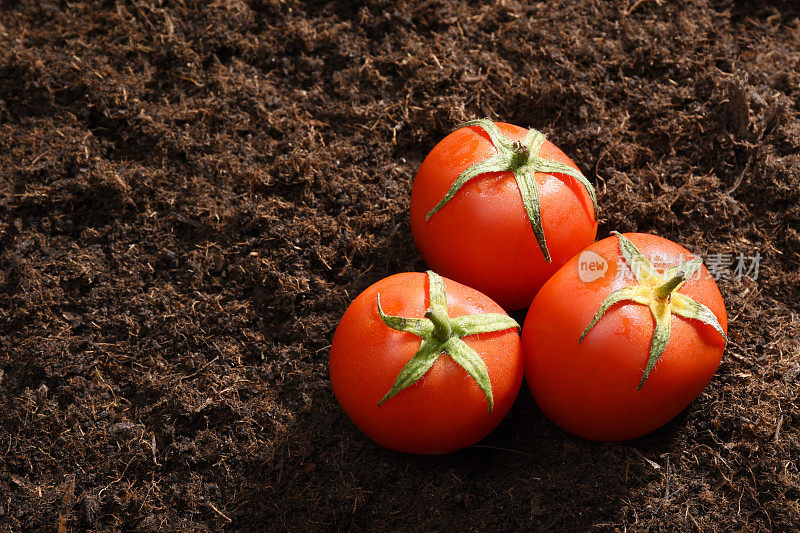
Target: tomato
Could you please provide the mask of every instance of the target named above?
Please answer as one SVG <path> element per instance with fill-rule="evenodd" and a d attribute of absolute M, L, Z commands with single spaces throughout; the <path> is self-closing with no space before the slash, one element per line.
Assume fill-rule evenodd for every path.
<path fill-rule="evenodd" d="M 433 148 L 420 167 L 412 188 L 410 214 L 413 237 L 422 257 L 433 270 L 485 293 L 506 309 L 513 310 L 527 307 L 543 283 L 570 258 L 594 241 L 597 230 L 594 189 L 569 158 L 538 131 L 483 119 L 469 122 L 447 136 Z"/>
<path fill-rule="evenodd" d="M 543 287 L 534 300 L 525 320 L 522 336 L 526 379 L 533 396 L 543 412 L 560 427 L 581 437 L 604 441 L 626 440 L 649 433 L 671 420 L 693 401 L 709 382 L 719 365 L 727 338 L 727 317 L 721 293 L 705 267 L 682 246 L 660 237 L 643 234 L 616 235 L 594 244 L 566 263 Z"/>
<path fill-rule="evenodd" d="M 335 332 L 330 353 L 329 370 L 334 393 L 341 406 L 357 427 L 377 443 L 397 451 L 421 454 L 440 454 L 473 445 L 498 425 L 513 404 L 522 383 L 523 365 L 518 326 L 497 304 L 478 291 L 429 272 L 397 274 L 386 278 L 365 289 L 348 307 Z"/>

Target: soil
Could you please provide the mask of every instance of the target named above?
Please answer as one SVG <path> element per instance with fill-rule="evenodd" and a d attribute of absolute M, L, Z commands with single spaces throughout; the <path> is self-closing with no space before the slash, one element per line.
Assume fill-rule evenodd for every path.
<path fill-rule="evenodd" d="M 138 1 L 80 3 L 2 0 L 0 9 L 0 530 L 416 529 L 797 530 L 800 526 L 800 25 L 798 3 L 785 1 L 500 1 L 490 5 L 454 1 L 374 2 L 225 1 L 213 3 Z M 407 204 L 413 176 L 428 150 L 461 121 L 483 116 L 540 129 L 575 160 L 598 189 L 602 238 L 612 230 L 658 233 L 708 258 L 760 254 L 759 273 L 719 281 L 730 314 L 730 341 L 716 377 L 696 401 L 667 427 L 637 441 L 606 445 L 577 439 L 544 418 L 525 387 L 503 424 L 479 445 L 444 457 L 418 457 L 386 451 L 362 436 L 334 401 L 327 373 L 328 348 L 337 321 L 354 295 L 387 274 L 426 268 L 411 240 Z"/>

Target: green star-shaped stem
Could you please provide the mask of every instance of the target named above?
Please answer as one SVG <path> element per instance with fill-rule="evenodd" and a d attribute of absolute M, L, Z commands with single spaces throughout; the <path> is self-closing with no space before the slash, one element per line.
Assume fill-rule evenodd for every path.
<path fill-rule="evenodd" d="M 476 126 L 485 130 L 497 152 L 495 156 L 470 166 L 458 176 L 442 199 L 426 216 L 426 221 L 450 201 L 468 181 L 483 174 L 492 172 L 509 171 L 513 173 L 519 188 L 524 206 L 534 234 L 546 261 L 551 263 L 551 257 L 546 244 L 546 239 L 542 228 L 538 187 L 535 178 L 535 173 L 561 174 L 573 177 L 586 189 L 597 212 L 597 202 L 594 188 L 581 172 L 569 165 L 550 159 L 542 158 L 538 154 L 546 138 L 544 134 L 534 129 L 529 130 L 522 142 L 510 141 L 490 119 L 479 119 L 462 123 L 458 128 Z"/>
<path fill-rule="evenodd" d="M 656 323 L 647 364 L 637 390 L 642 388 L 655 365 L 665 350 L 670 337 L 672 314 L 700 321 L 713 327 L 727 343 L 727 338 L 717 318 L 709 308 L 684 294 L 677 292 L 702 264 L 701 260 L 696 258 L 682 263 L 667 270 L 664 274 L 660 274 L 648 258 L 642 254 L 630 240 L 618 232 L 612 232 L 618 236 L 621 253 L 634 274 L 637 284 L 619 289 L 611 293 L 603 302 L 592 320 L 579 337 L 580 343 L 611 306 L 623 301 L 629 301 L 649 307 Z"/>
<path fill-rule="evenodd" d="M 377 296 L 377 310 L 382 321 L 393 330 L 412 333 L 422 339 L 419 349 L 400 372 L 391 388 L 378 404 L 379 406 L 422 378 L 442 353 L 446 353 L 474 379 L 486 396 L 490 413 L 493 407 L 492 389 L 486 365 L 477 353 L 461 339 L 470 335 L 506 330 L 519 327 L 518 323 L 507 315 L 496 313 L 469 315 L 454 318 L 448 317 L 445 285 L 440 276 L 428 270 L 430 306 L 422 318 L 410 318 L 385 315 L 380 304 L 380 295 Z"/>

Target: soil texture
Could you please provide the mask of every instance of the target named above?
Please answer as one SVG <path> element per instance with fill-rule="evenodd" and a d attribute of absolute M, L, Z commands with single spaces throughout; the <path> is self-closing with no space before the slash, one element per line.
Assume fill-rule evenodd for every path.
<path fill-rule="evenodd" d="M 2 0 L 0 4 L 0 529 L 23 530 L 424 530 L 798 530 L 800 519 L 800 10 L 792 1 L 543 1 L 305 2 L 285 0 L 63 2 Z M 578 439 L 558 429 L 541 413 L 525 387 L 503 424 L 479 445 L 444 457 L 417 457 L 386 451 L 360 434 L 335 402 L 327 374 L 328 348 L 338 320 L 357 293 L 388 274 L 426 269 L 411 239 L 407 204 L 414 175 L 426 153 L 459 122 L 483 116 L 541 130 L 574 160 L 598 190 L 601 239 L 613 230 L 657 233 L 719 264 L 730 321 L 730 340 L 717 375 L 698 399 L 667 427 L 637 441 L 606 445 Z M 740 278 L 734 270 L 738 255 L 760 258 L 758 272 Z"/>

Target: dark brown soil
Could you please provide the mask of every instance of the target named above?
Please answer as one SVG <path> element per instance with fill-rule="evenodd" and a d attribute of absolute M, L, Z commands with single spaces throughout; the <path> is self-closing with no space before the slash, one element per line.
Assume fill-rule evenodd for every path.
<path fill-rule="evenodd" d="M 81 3 L 2 0 L 0 14 L 0 530 L 104 530 L 335 529 L 786 530 L 800 529 L 800 121 L 800 9 L 795 2 L 548 1 L 535 3 L 379 2 L 218 1 L 214 3 L 139 1 Z M 759 277 L 720 281 L 729 311 L 731 340 L 717 375 L 696 402 L 666 428 L 633 443 L 600 444 L 573 438 L 548 422 L 524 388 L 508 419 L 479 446 L 444 457 L 411 457 L 382 449 L 358 433 L 333 398 L 327 372 L 329 343 L 338 319 L 357 292 L 390 273 L 425 269 L 409 235 L 408 202 L 413 175 L 428 150 L 460 121 L 482 115 L 544 130 L 598 186 L 602 238 L 611 230 L 652 232 L 682 243 L 699 254 L 762 254 Z"/>

